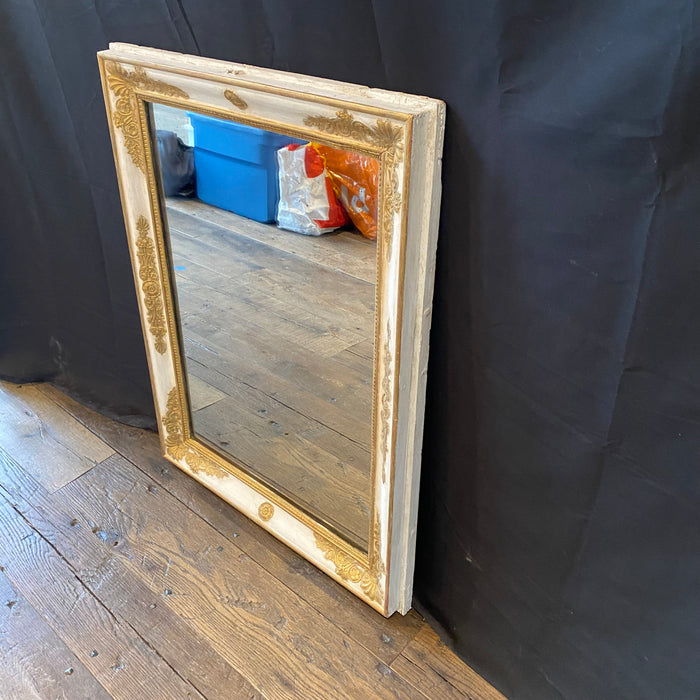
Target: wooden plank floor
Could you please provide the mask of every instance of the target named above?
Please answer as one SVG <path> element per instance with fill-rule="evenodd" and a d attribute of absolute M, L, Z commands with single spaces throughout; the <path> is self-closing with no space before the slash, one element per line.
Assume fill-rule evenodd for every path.
<path fill-rule="evenodd" d="M 372 406 L 376 244 L 347 230 L 321 237 L 305 236 L 263 224 L 195 200 L 170 198 L 166 206 L 179 304 L 195 431 L 217 448 L 232 455 L 235 461 L 361 548 L 366 549 L 369 531 L 371 410 Z"/>
<path fill-rule="evenodd" d="M 428 625 L 415 613 L 385 619 L 161 457 L 157 435 L 112 421 L 75 402 L 47 384 L 18 386 L 0 382 L 0 662 L 0 696 L 4 700 L 114 698 L 133 700 L 272 698 L 334 699 L 407 698 L 464 698 L 492 700 L 503 697 L 443 646 Z"/>

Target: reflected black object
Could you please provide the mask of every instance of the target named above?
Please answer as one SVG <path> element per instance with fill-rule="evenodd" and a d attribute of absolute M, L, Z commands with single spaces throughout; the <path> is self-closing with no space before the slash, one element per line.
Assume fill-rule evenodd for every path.
<path fill-rule="evenodd" d="M 179 196 L 193 197 L 196 192 L 196 181 L 194 155 L 194 148 L 184 144 L 182 140 L 172 131 L 157 129 L 157 138 L 163 189 L 165 196 Z"/>

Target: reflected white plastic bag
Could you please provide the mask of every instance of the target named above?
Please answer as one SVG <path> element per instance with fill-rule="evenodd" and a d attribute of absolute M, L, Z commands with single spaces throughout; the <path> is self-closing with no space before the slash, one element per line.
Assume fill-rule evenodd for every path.
<path fill-rule="evenodd" d="M 308 235 L 320 235 L 334 230 L 350 222 L 347 215 L 335 195 L 322 158 L 313 146 L 292 144 L 277 151 L 280 196 L 277 213 L 277 221 L 280 228 Z"/>

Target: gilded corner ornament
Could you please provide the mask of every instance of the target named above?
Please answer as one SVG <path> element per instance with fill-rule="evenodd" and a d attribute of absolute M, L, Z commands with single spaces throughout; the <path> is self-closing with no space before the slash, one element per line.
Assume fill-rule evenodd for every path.
<path fill-rule="evenodd" d="M 353 139 L 386 149 L 395 149 L 401 146 L 402 139 L 401 128 L 386 120 L 378 119 L 376 127 L 371 127 L 356 119 L 346 110 L 339 110 L 335 117 L 317 116 L 307 116 L 304 120 L 304 124 L 318 129 L 327 133 Z"/>
<path fill-rule="evenodd" d="M 150 227 L 148 221 L 144 216 L 140 216 L 137 221 L 136 226 L 138 233 L 136 240 L 136 254 L 138 262 L 138 273 L 144 298 L 148 328 L 155 341 L 155 347 L 158 353 L 163 354 L 167 351 L 167 332 L 160 280 L 156 263 L 156 255 L 154 243 L 150 235 Z"/>
<path fill-rule="evenodd" d="M 307 116 L 304 120 L 304 124 L 329 134 L 352 139 L 382 148 L 385 156 L 386 177 L 382 179 L 381 205 L 385 228 L 384 253 L 386 259 L 390 257 L 391 228 L 389 222 L 392 215 L 401 212 L 402 196 L 399 186 L 398 168 L 404 157 L 404 147 L 401 127 L 394 124 L 389 120 L 377 119 L 376 126 L 370 126 L 354 118 L 346 109 L 336 112 L 335 117 L 317 116 Z"/>
<path fill-rule="evenodd" d="M 167 453 L 178 460 L 184 460 L 194 473 L 202 472 L 207 475 L 218 477 L 224 475 L 224 471 L 215 465 L 209 460 L 199 454 L 189 446 L 185 440 L 183 432 L 183 414 L 177 385 L 169 393 L 166 405 L 166 413 L 161 417 L 165 431 L 165 444 Z"/>
<path fill-rule="evenodd" d="M 150 77 L 142 67 L 135 67 L 133 71 L 127 71 L 125 67 L 112 61 L 106 61 L 105 66 L 108 84 L 115 97 L 115 102 L 113 120 L 114 126 L 122 132 L 126 149 L 133 162 L 142 172 L 146 175 L 146 156 L 139 122 L 137 90 L 147 91 L 170 97 L 189 99 L 189 95 L 183 90 L 159 80 Z"/>
<path fill-rule="evenodd" d="M 370 600 L 379 602 L 381 591 L 379 585 L 377 571 L 369 569 L 322 535 L 314 533 L 316 545 L 323 553 L 325 559 L 329 561 L 334 565 L 336 574 L 343 580 L 359 585 L 361 589 Z"/>

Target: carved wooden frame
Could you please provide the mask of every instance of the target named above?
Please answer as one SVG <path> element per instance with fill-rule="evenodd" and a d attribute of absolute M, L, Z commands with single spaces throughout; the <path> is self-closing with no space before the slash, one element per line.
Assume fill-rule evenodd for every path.
<path fill-rule="evenodd" d="M 409 611 L 411 604 L 428 345 L 440 194 L 440 169 L 445 106 L 440 101 L 254 67 L 117 43 L 98 57 L 147 352 L 163 455 L 248 516 L 383 614 Z M 149 103 L 156 102 L 365 153 L 380 161 L 380 197 L 372 439 L 371 510 L 368 552 L 361 551 L 192 435 L 171 273 L 149 130 Z"/>

